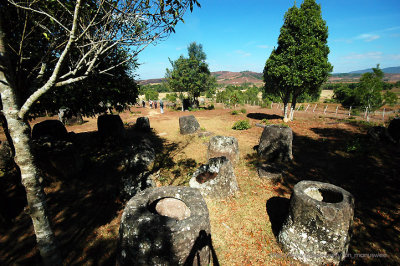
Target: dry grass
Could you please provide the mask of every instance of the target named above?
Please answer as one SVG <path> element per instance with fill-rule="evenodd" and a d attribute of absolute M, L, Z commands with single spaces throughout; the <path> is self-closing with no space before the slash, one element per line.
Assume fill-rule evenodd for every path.
<path fill-rule="evenodd" d="M 194 170 L 206 161 L 207 145 L 210 137 L 184 136 L 179 135 L 178 116 L 194 113 L 202 128 L 215 134 L 237 137 L 240 149 L 240 160 L 234 170 L 241 190 L 235 197 L 219 200 L 207 200 L 211 221 L 213 246 L 221 265 L 286 265 L 299 264 L 283 254 L 276 240 L 276 224 L 273 207 L 280 213 L 285 213 L 284 205 L 274 206 L 276 202 L 287 202 L 294 184 L 301 180 L 308 179 L 329 182 L 349 190 L 356 198 L 356 212 L 353 241 L 350 246 L 350 253 L 385 253 L 391 257 L 385 260 L 365 258 L 347 260 L 346 264 L 393 264 L 400 263 L 398 256 L 400 228 L 399 224 L 400 191 L 396 177 L 400 176 L 399 152 L 387 145 L 374 146 L 365 151 L 347 152 L 346 147 L 352 144 L 355 138 L 362 138 L 368 125 L 311 116 L 298 117 L 290 125 L 294 133 L 294 163 L 287 166 L 284 182 L 272 184 L 258 177 L 254 164 L 257 160 L 253 147 L 258 144 L 262 129 L 253 125 L 265 118 L 271 123 L 282 123 L 277 110 L 261 109 L 257 107 L 246 107 L 248 113 L 232 116 L 229 109 L 184 113 L 167 110 L 163 116 L 154 110 L 138 108 L 120 115 L 125 123 L 134 122 L 138 116 L 149 116 L 155 139 L 163 144 L 153 168 L 158 174 L 158 185 L 186 185 Z M 105 265 L 112 264 L 115 260 L 119 223 L 124 203 L 119 200 L 113 179 L 117 173 L 110 163 L 115 157 L 103 146 L 99 151 L 87 148 L 81 152 L 93 159 L 93 163 L 83 176 L 75 180 L 61 181 L 56 178 L 47 184 L 46 190 L 57 236 L 61 243 L 66 264 Z M 39 264 L 40 260 L 28 216 L 21 209 L 13 216 L 14 221 L 0 238 L 0 244 L 7 248 L 0 250 L 0 264 Z M 68 131 L 83 132 L 92 132 L 96 130 L 96 119 L 87 119 L 87 123 L 81 126 L 68 127 Z M 232 130 L 233 122 L 247 118 L 254 127 L 244 131 Z M 16 192 L 10 188 L 8 196 Z"/>

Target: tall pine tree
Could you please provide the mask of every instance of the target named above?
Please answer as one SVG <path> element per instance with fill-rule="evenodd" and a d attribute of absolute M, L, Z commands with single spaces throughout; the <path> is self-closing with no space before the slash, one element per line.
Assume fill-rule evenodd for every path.
<path fill-rule="evenodd" d="M 299 9 L 296 4 L 286 12 L 284 23 L 280 31 L 280 35 L 278 39 L 278 47 L 274 49 L 266 63 L 264 70 L 264 79 L 266 92 L 279 96 L 284 104 L 284 119 L 288 119 L 288 102 L 292 99 L 292 111 L 294 110 L 298 97 L 305 93 L 314 94 L 327 79 L 329 74 L 332 70 L 332 66 L 328 61 L 329 47 L 327 46 L 328 30 L 326 23 L 322 18 L 320 5 L 316 4 L 315 0 L 304 0 Z"/>

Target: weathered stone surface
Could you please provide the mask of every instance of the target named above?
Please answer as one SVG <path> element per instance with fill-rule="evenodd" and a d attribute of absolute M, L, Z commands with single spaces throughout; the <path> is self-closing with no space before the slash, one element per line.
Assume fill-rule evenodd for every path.
<path fill-rule="evenodd" d="M 122 216 L 119 232 L 119 242 L 117 260 L 117 264 L 122 265 L 208 265 L 210 262 L 210 248 L 211 240 L 209 215 L 206 203 L 198 190 L 187 187 L 174 187 L 163 187 L 146 189 L 135 196 L 127 203 Z M 157 212 L 156 207 L 162 200 L 167 198 L 171 198 L 182 201 L 190 211 L 190 215 L 184 219 L 180 220 L 171 217 L 162 215 Z"/>
<path fill-rule="evenodd" d="M 283 176 L 282 177 L 283 172 L 281 168 L 270 165 L 264 164 L 262 164 L 257 168 L 258 174 L 260 178 L 268 180 L 273 183 L 277 183 L 281 181 Z"/>
<path fill-rule="evenodd" d="M 97 123 L 99 135 L 103 138 L 106 138 L 110 137 L 116 139 L 124 139 L 125 135 L 125 129 L 122 121 L 119 115 L 102 115 L 98 117 Z"/>
<path fill-rule="evenodd" d="M 163 216 L 165 216 L 173 218 L 179 220 L 183 220 L 189 217 L 190 217 L 190 210 L 184 202 L 178 199 L 174 198 L 165 198 L 160 200 L 159 200 L 155 207 L 157 213 Z"/>
<path fill-rule="evenodd" d="M 38 139 L 42 137 L 49 137 L 53 138 L 57 140 L 64 140 L 68 139 L 68 132 L 64 125 L 61 121 L 57 120 L 46 120 L 41 122 L 34 125 L 32 131 L 32 139 Z"/>
<path fill-rule="evenodd" d="M 68 126 L 76 125 L 80 125 L 84 122 L 81 114 L 79 113 L 74 114 L 71 109 L 67 108 L 60 108 L 59 111 L 58 116 L 60 121 L 65 125 L 70 125 Z"/>
<path fill-rule="evenodd" d="M 229 196 L 233 196 L 239 189 L 238 185 L 231 162 L 225 157 L 210 158 L 207 165 L 202 165 L 199 169 L 194 172 L 193 176 L 189 182 L 189 186 L 194 188 L 198 188 L 204 197 L 213 198 L 224 198 Z"/>
<path fill-rule="evenodd" d="M 354 212 L 354 200 L 352 195 L 342 188 L 326 183 L 311 181 L 301 181 L 295 185 L 293 193 L 290 200 L 289 214 L 279 233 L 278 240 L 282 244 L 284 251 L 296 259 L 311 265 L 320 265 L 333 264 L 338 265 L 340 261 L 344 260 L 350 240 L 349 230 L 352 224 Z"/>
<path fill-rule="evenodd" d="M 210 140 L 207 152 L 207 159 L 224 156 L 231 161 L 231 162 L 233 166 L 237 164 L 239 160 L 239 147 L 237 139 L 233 137 L 219 136 L 215 136 L 210 139 Z"/>
<path fill-rule="evenodd" d="M 399 143 L 400 141 L 400 117 L 397 117 L 392 120 L 391 121 L 388 127 L 388 132 L 391 137 L 395 142 Z"/>
<path fill-rule="evenodd" d="M 188 134 L 192 134 L 197 132 L 200 128 L 200 126 L 197 120 L 193 115 L 188 115 L 190 116 L 185 116 L 179 117 L 180 134 L 184 135 Z"/>
<path fill-rule="evenodd" d="M 10 166 L 13 162 L 13 154 L 12 149 L 7 140 L 0 142 L 0 169 L 4 169 Z"/>
<path fill-rule="evenodd" d="M 75 146 L 72 142 L 63 140 L 59 140 L 49 137 L 43 137 L 32 141 L 33 152 L 38 160 L 40 168 L 46 171 L 52 171 L 56 170 L 57 174 L 61 175 L 66 178 L 70 178 L 76 176 L 83 168 L 83 161 L 78 152 Z"/>
<path fill-rule="evenodd" d="M 148 188 L 157 187 L 154 181 L 153 176 L 150 171 L 142 170 L 127 169 L 122 175 L 121 179 L 121 183 L 120 194 L 122 200 L 128 200 L 134 196 L 138 193 Z"/>
<path fill-rule="evenodd" d="M 121 197 L 124 199 L 129 199 L 136 194 L 141 191 L 145 189 L 150 187 L 154 187 L 155 185 L 151 172 L 149 170 L 149 166 L 154 162 L 156 154 L 152 142 L 148 139 L 143 139 L 137 143 L 127 146 L 123 155 L 119 166 L 122 170 L 121 187 Z"/>
<path fill-rule="evenodd" d="M 150 122 L 148 117 L 138 117 L 136 121 L 135 128 L 136 126 L 136 129 L 144 131 L 149 131 L 150 129 Z"/>
<path fill-rule="evenodd" d="M 265 159 L 269 162 L 287 162 L 293 160 L 292 151 L 292 146 L 293 134 L 291 128 L 278 125 L 271 125 L 265 127 L 260 138 L 258 149 L 257 151 L 259 156 Z"/>

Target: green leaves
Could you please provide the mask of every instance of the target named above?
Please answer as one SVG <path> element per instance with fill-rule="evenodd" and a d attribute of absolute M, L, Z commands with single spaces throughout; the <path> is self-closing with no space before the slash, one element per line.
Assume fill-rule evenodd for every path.
<path fill-rule="evenodd" d="M 291 7 L 285 14 L 285 20 L 280 32 L 278 40 L 278 47 L 272 51 L 270 56 L 266 63 L 264 71 L 265 92 L 281 97 L 283 102 L 288 101 L 293 98 L 294 103 L 298 97 L 306 93 L 312 94 L 318 91 L 320 86 L 325 82 L 332 67 L 328 61 L 329 49 L 327 45 L 328 30 L 325 21 L 322 19 L 320 7 L 314 0 L 305 0 L 299 9 L 295 6 Z"/>
<path fill-rule="evenodd" d="M 193 102 L 197 100 L 201 92 L 214 88 L 216 83 L 215 78 L 211 76 L 207 63 L 205 63 L 206 55 L 204 52 L 201 44 L 197 44 L 194 42 L 189 45 L 188 50 L 189 59 L 181 56 L 175 61 L 170 61 L 172 69 L 167 69 L 166 74 L 168 85 L 172 91 L 182 92 L 186 91 Z"/>

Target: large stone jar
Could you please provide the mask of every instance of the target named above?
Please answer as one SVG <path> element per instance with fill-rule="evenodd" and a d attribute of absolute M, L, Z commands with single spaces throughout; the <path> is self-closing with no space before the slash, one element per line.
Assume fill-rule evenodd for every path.
<path fill-rule="evenodd" d="M 233 166 L 234 166 L 238 163 L 239 159 L 239 147 L 237 139 L 233 137 L 219 136 L 215 136 L 210 139 L 210 141 L 208 146 L 207 155 L 207 159 L 224 156 L 228 159 L 229 159 Z"/>
<path fill-rule="evenodd" d="M 190 116 L 183 116 L 179 117 L 179 120 L 180 134 L 184 135 L 191 134 L 195 133 L 200 130 L 200 126 L 197 120 L 193 115 L 188 115 Z"/>
<path fill-rule="evenodd" d="M 354 211 L 354 200 L 352 195 L 344 189 L 331 184 L 313 181 L 301 181 L 294 186 L 294 190 L 290 200 L 290 205 L 288 217 L 284 223 L 278 237 L 279 242 L 282 244 L 284 251 L 296 259 L 311 265 L 334 264 L 336 265 L 345 258 L 350 240 L 350 229 L 352 224 Z"/>
<path fill-rule="evenodd" d="M 198 190 L 193 188 L 185 187 L 160 187 L 158 188 L 149 188 L 139 193 L 128 202 L 123 213 L 119 233 L 119 244 L 117 262 L 118 265 L 208 265 L 210 262 L 210 250 L 209 246 L 211 242 L 209 215 L 206 203 Z"/>
<path fill-rule="evenodd" d="M 292 148 L 293 134 L 291 128 L 285 126 L 277 125 L 270 125 L 265 127 L 260 138 L 258 149 L 257 151 L 259 156 L 264 159 L 269 163 L 283 163 L 291 161 L 293 159 L 292 152 Z"/>

